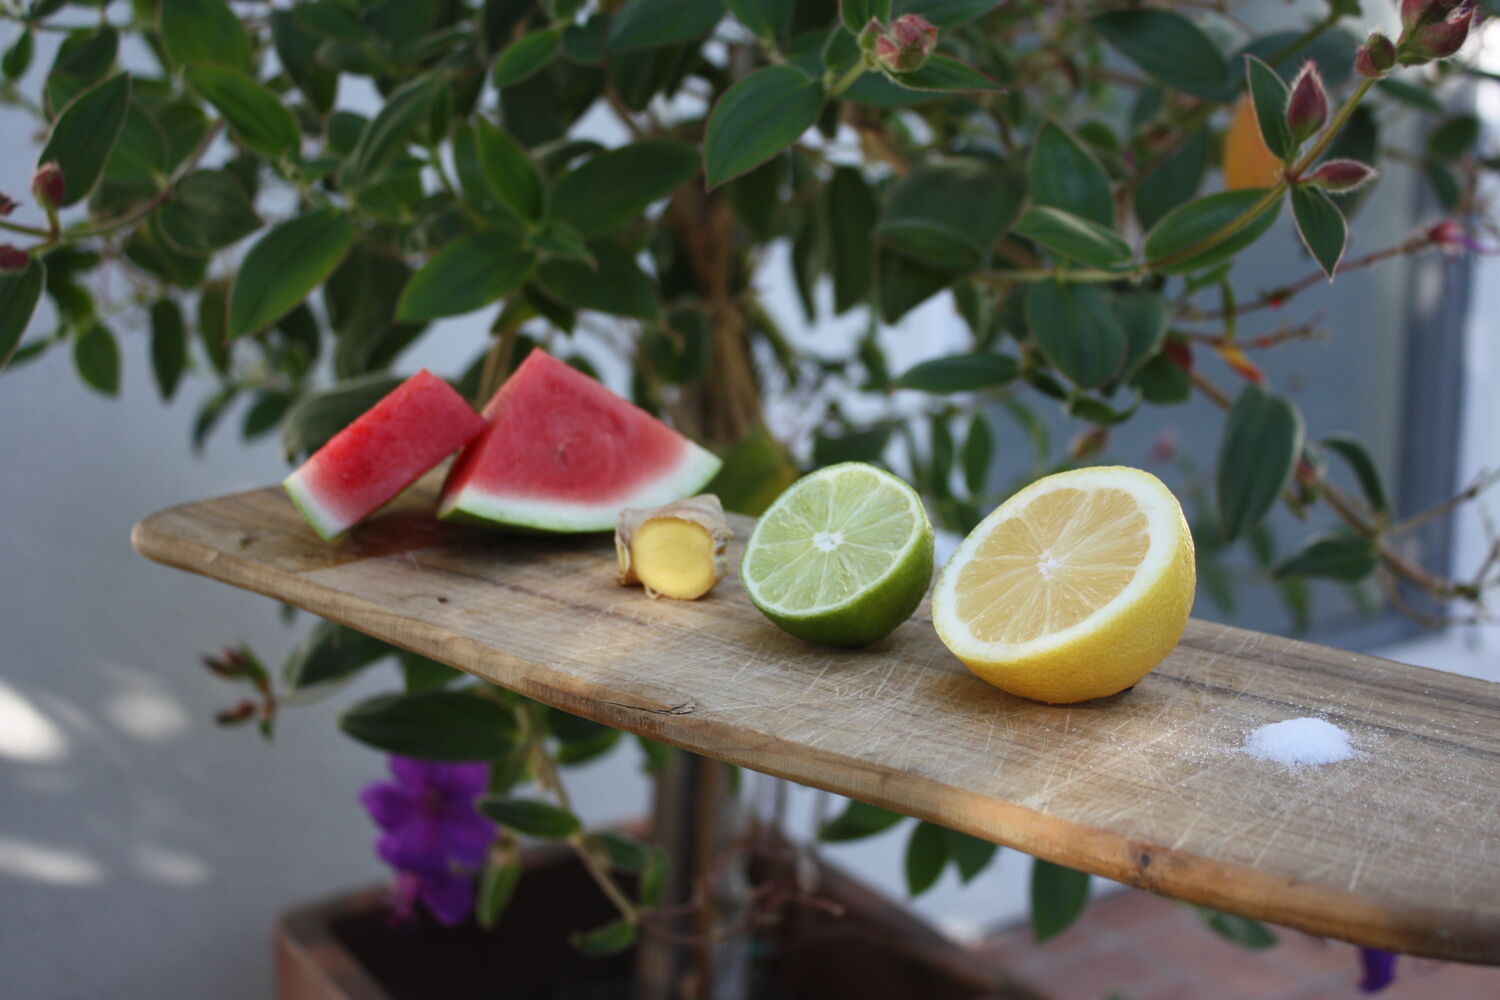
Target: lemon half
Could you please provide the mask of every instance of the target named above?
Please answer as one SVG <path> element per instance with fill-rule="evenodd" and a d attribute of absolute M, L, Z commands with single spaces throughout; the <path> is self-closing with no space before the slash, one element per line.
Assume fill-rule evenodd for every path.
<path fill-rule="evenodd" d="M 1128 467 L 1095 467 L 1050 475 L 1022 489 L 984 519 L 968 536 L 941 572 L 932 600 L 934 626 L 945 645 L 978 676 L 1007 692 L 1048 703 L 1068 703 L 1111 695 L 1134 685 L 1172 650 L 1183 631 L 1193 602 L 1196 581 L 1193 540 L 1179 503 L 1168 488 L 1152 474 Z"/>

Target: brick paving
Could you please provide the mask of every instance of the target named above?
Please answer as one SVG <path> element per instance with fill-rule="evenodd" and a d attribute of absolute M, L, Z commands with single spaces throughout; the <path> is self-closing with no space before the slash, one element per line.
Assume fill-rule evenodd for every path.
<path fill-rule="evenodd" d="M 1226 942 L 1205 928 L 1194 909 L 1138 891 L 1127 891 L 1092 904 L 1081 920 L 1065 933 L 1041 946 L 1033 943 L 1027 926 L 1006 929 L 980 945 L 980 951 L 1002 963 L 1013 976 L 1052 1000 L 1353 1000 L 1367 996 L 1356 989 L 1360 971 L 1355 947 L 1277 928 L 1279 944 L 1266 951 L 1253 951 Z M 1396 984 L 1376 996 L 1384 1000 L 1500 1000 L 1500 968 L 1486 968 L 1403 957 L 1398 964 Z"/>

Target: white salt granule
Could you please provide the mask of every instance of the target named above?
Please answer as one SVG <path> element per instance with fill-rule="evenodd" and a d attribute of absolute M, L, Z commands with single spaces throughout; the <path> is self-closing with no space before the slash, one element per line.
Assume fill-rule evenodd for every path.
<path fill-rule="evenodd" d="M 1336 762 L 1350 758 L 1354 755 L 1347 733 L 1338 727 L 1322 719 L 1308 717 L 1287 720 L 1261 726 L 1250 732 L 1243 743 L 1242 750 L 1258 758 L 1278 763 L 1293 769 Z"/>

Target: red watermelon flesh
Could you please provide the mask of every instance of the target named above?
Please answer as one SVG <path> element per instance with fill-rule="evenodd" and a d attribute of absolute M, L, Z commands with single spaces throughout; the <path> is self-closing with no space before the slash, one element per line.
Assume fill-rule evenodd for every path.
<path fill-rule="evenodd" d="M 487 424 L 449 384 L 423 368 L 382 398 L 377 404 L 328 441 L 282 484 L 319 536 L 330 540 L 386 503 L 453 452 L 485 430 Z"/>
<path fill-rule="evenodd" d="M 483 411 L 490 428 L 464 451 L 449 474 L 439 505 L 439 517 L 473 519 L 540 530 L 569 532 L 613 529 L 621 508 L 654 506 L 695 494 L 716 474 L 721 462 L 714 455 L 571 366 L 536 348 L 506 381 Z"/>

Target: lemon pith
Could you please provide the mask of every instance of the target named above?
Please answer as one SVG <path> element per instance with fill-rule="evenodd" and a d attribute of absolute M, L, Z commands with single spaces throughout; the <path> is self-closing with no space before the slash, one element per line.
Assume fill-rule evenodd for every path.
<path fill-rule="evenodd" d="M 1067 703 L 1114 694 L 1135 684 L 1170 652 L 1181 635 L 1191 609 L 1196 581 L 1192 538 L 1176 498 L 1154 475 L 1127 467 L 1095 467 L 1048 476 L 1024 488 L 994 511 L 968 536 L 941 573 L 933 597 L 933 621 L 943 643 L 979 677 L 1011 693 L 1050 703 Z"/>

